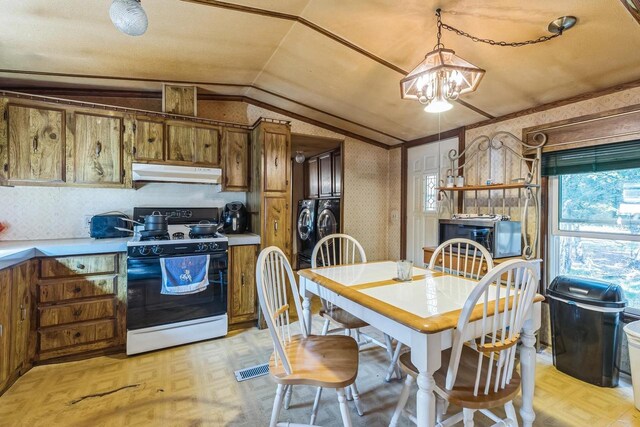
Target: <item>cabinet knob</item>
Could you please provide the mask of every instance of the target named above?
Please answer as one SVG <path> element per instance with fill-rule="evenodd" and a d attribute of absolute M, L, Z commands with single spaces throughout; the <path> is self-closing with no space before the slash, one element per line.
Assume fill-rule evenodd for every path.
<path fill-rule="evenodd" d="M 34 136 L 32 144 L 33 146 L 33 151 L 36 152 L 38 151 L 38 135 Z"/>
<path fill-rule="evenodd" d="M 156 139 L 155 137 L 150 137 L 152 138 L 148 138 L 148 143 L 154 143 Z"/>
<path fill-rule="evenodd" d="M 100 141 L 97 141 L 96 144 L 95 151 L 96 157 L 100 157 L 101 152 L 102 148 L 102 145 Z"/>
<path fill-rule="evenodd" d="M 81 336 L 81 332 L 76 332 L 74 335 L 75 338 L 80 338 Z"/>
<path fill-rule="evenodd" d="M 79 317 L 82 313 L 82 309 L 77 309 L 72 312 L 72 313 L 74 317 Z"/>
<path fill-rule="evenodd" d="M 77 263 L 76 266 L 77 269 L 83 270 L 87 267 L 85 265 L 81 263 Z"/>
<path fill-rule="evenodd" d="M 241 161 L 241 157 L 240 154 L 237 154 L 236 157 L 236 164 L 239 165 L 240 165 Z"/>
<path fill-rule="evenodd" d="M 73 292 L 76 293 L 80 293 L 82 289 L 79 287 L 75 287 L 77 288 L 74 288 Z"/>

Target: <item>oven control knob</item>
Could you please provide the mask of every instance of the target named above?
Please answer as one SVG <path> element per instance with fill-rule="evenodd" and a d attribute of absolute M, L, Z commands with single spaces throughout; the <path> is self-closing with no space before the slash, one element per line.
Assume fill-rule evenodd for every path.
<path fill-rule="evenodd" d="M 210 250 L 214 250 L 218 249 L 219 245 L 216 243 L 210 243 L 209 246 Z"/>
<path fill-rule="evenodd" d="M 142 255 L 148 255 L 150 252 L 150 247 L 148 246 L 140 246 L 139 249 L 139 253 Z"/>
<path fill-rule="evenodd" d="M 207 246 L 206 243 L 199 243 L 197 246 L 197 251 L 205 251 L 207 250 Z"/>
<path fill-rule="evenodd" d="M 162 253 L 163 251 L 163 250 L 162 246 L 158 245 L 154 246 L 152 248 L 153 253 L 157 255 Z"/>

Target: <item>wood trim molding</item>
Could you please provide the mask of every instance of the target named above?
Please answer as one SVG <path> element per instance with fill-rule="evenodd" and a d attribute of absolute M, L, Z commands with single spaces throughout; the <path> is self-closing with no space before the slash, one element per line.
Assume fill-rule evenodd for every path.
<path fill-rule="evenodd" d="M 556 101 L 551 102 L 534 107 L 521 110 L 491 119 L 478 122 L 465 126 L 468 130 L 485 126 L 540 112 L 559 107 L 604 96 L 618 92 L 635 88 L 640 87 L 640 79 L 625 83 L 571 97 Z"/>
<path fill-rule="evenodd" d="M 620 0 L 622 3 L 639 25 L 640 23 L 640 0 Z"/>
<path fill-rule="evenodd" d="M 465 127 L 461 127 L 453 129 L 437 134 L 435 134 L 420 138 L 405 142 L 403 145 L 407 148 L 411 148 L 417 146 L 437 141 L 451 138 L 456 137 L 460 137 L 460 135 L 464 135 Z"/>
<path fill-rule="evenodd" d="M 526 128 L 522 130 L 523 141 L 535 145 L 533 138 L 536 133 L 543 133 L 548 138 L 543 148 L 544 152 L 563 150 L 580 147 L 584 147 L 618 142 L 622 142 L 640 138 L 640 104 L 615 109 Z"/>

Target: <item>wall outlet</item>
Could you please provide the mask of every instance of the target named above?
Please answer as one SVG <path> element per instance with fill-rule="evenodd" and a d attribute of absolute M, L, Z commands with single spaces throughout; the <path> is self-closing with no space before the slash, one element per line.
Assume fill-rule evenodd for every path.
<path fill-rule="evenodd" d="M 395 222 L 399 221 L 399 211 L 397 210 L 392 210 L 391 213 L 391 221 Z"/>
<path fill-rule="evenodd" d="M 91 219 L 93 215 L 84 215 L 83 218 L 83 225 L 86 231 L 90 229 Z"/>

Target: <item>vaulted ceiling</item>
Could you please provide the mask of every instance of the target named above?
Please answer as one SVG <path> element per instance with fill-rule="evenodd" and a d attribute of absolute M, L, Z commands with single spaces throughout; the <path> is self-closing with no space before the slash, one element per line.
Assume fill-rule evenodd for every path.
<path fill-rule="evenodd" d="M 478 2 L 459 0 L 347 0 L 142 0 L 150 21 L 146 35 L 131 38 L 115 30 L 108 17 L 111 0 L 0 0 L 0 85 L 4 87 L 67 87 L 159 91 L 162 81 L 192 83 L 212 94 L 242 96 L 391 145 L 576 95 L 640 79 L 640 27 L 620 1 L 584 0 L 489 0 Z M 400 99 L 399 80 L 418 63 L 435 44 L 435 19 L 433 11 L 442 6 L 444 21 L 480 37 L 514 41 L 545 36 L 548 22 L 562 15 L 575 15 L 579 19 L 577 27 L 550 42 L 518 48 L 489 46 L 446 32 L 442 38 L 446 47 L 487 72 L 477 91 L 462 97 L 468 106 L 457 103 L 452 110 L 440 115 L 426 114 L 418 103 Z"/>

